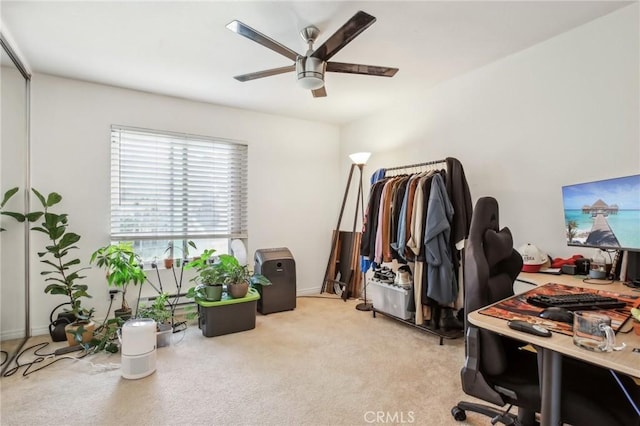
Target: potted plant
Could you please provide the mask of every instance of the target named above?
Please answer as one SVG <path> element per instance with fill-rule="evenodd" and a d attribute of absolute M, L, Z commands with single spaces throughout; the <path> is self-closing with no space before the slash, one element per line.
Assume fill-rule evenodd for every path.
<path fill-rule="evenodd" d="M 173 266 L 174 261 L 173 256 L 173 244 L 174 243 L 170 242 L 169 247 L 165 250 L 166 256 L 164 259 L 164 267 L 167 269 L 171 269 Z"/>
<path fill-rule="evenodd" d="M 52 213 L 49 209 L 62 201 L 62 196 L 54 192 L 50 193 L 46 198 L 34 188 L 31 189 L 43 207 L 43 211 L 31 212 L 25 215 L 15 213 L 10 215 L 20 222 L 28 221 L 33 223 L 43 217 L 43 221 L 40 225 L 30 228 L 34 231 L 40 232 L 46 235 L 50 242 L 45 246 L 45 250 L 37 253 L 41 262 L 51 268 L 41 272 L 48 284 L 44 289 L 45 293 L 68 296 L 70 308 L 65 310 L 73 314 L 74 321 L 65 327 L 69 344 L 86 343 L 92 340 L 95 324 L 91 319 L 95 310 L 86 308 L 82 305 L 82 298 L 92 298 L 87 292 L 88 286 L 78 282 L 86 276 L 81 276 L 80 272 L 86 268 L 74 268 L 81 263 L 79 259 L 69 259 L 70 253 L 78 248 L 75 244 L 82 238 L 78 234 L 68 231 L 68 215 Z"/>
<path fill-rule="evenodd" d="M 157 322 L 157 347 L 162 347 L 170 345 L 170 337 L 173 330 L 171 321 L 172 317 L 171 311 L 166 306 L 169 297 L 168 293 L 164 292 L 156 297 L 151 306 L 142 306 L 137 314 L 137 318 L 150 318 Z"/>
<path fill-rule="evenodd" d="M 198 274 L 190 280 L 199 284 L 188 290 L 187 297 L 194 298 L 196 297 L 208 301 L 217 301 L 221 300 L 223 290 L 224 272 L 218 263 L 212 262 L 212 257 L 216 249 L 206 249 L 201 256 L 188 263 L 184 268 L 189 269 L 194 268 Z"/>
<path fill-rule="evenodd" d="M 169 297 L 168 293 L 165 292 L 158 295 L 150 306 L 141 306 L 135 318 L 150 318 L 156 322 L 156 331 L 157 345 L 159 348 L 171 345 L 171 333 L 173 329 L 171 322 L 172 317 L 171 310 L 166 308 Z"/>
<path fill-rule="evenodd" d="M 197 248 L 195 243 L 189 239 L 182 248 L 175 246 L 173 241 L 169 241 L 167 249 L 165 251 L 166 256 L 164 260 L 164 265 L 166 269 L 171 269 L 174 265 L 178 268 L 182 267 L 182 265 L 188 263 L 189 246 L 195 249 Z M 176 249 L 183 252 L 183 257 L 176 257 L 175 253 Z"/>
<path fill-rule="evenodd" d="M 266 277 L 260 274 L 253 274 L 249 272 L 247 265 L 241 265 L 235 257 L 227 254 L 219 255 L 216 265 L 220 270 L 223 277 L 223 282 L 226 286 L 229 297 L 236 298 L 241 298 L 246 296 L 250 286 L 259 285 L 270 285 L 271 283 Z"/>
<path fill-rule="evenodd" d="M 119 288 L 122 293 L 122 303 L 120 308 L 114 311 L 115 316 L 125 320 L 130 318 L 132 311 L 126 299 L 126 294 L 129 284 L 137 285 L 141 284 L 145 281 L 146 277 L 145 273 L 141 266 L 141 259 L 134 251 L 130 243 L 121 242 L 114 245 L 108 245 L 100 248 L 93 253 L 89 262 L 94 263 L 99 267 L 104 268 L 107 272 L 107 281 L 109 286 L 113 286 Z"/>

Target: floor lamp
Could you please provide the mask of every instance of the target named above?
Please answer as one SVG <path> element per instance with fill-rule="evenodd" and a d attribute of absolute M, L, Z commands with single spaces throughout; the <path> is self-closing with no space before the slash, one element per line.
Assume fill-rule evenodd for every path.
<path fill-rule="evenodd" d="M 333 281 L 328 278 L 332 256 L 336 248 L 341 223 L 353 175 L 354 168 L 358 167 L 359 173 L 359 177 L 358 194 L 356 198 L 356 204 L 354 212 L 354 218 L 352 232 L 352 236 L 355 236 L 358 214 L 360 211 L 361 219 L 364 220 L 364 196 L 362 188 L 362 172 L 365 165 L 371 154 L 367 152 L 360 152 L 349 155 L 352 162 L 343 198 L 339 216 L 332 241 L 331 249 L 322 287 L 321 293 L 323 292 L 326 284 Z M 359 310 L 371 310 L 371 305 L 366 303 L 366 286 L 365 284 L 364 304 L 360 304 L 355 307 Z M 347 287 L 349 283 L 350 278 L 341 283 L 345 285 L 343 293 L 343 298 L 345 301 L 348 296 L 348 291 Z M 354 251 L 354 244 L 355 238 L 352 239 L 349 249 L 349 255 L 348 259 L 352 259 Z"/>
<path fill-rule="evenodd" d="M 359 180 L 358 195 L 356 201 L 356 206 L 354 215 L 353 230 L 355 236 L 355 229 L 357 221 L 358 211 L 359 209 L 362 223 L 364 223 L 364 203 L 363 180 L 363 169 L 371 154 L 368 152 L 362 152 L 358 153 L 350 154 L 350 158 L 355 166 L 357 166 L 359 170 Z M 367 302 L 367 289 L 365 272 L 361 271 L 362 275 L 363 295 L 363 302 L 356 305 L 356 309 L 360 311 L 372 311 L 372 304 Z M 351 256 L 354 254 L 351 251 Z M 353 250 L 353 243 L 352 248 Z"/>

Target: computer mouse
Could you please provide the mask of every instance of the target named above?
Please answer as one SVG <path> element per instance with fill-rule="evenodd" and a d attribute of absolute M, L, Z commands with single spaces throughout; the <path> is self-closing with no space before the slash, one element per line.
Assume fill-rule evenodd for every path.
<path fill-rule="evenodd" d="M 557 307 L 548 307 L 539 313 L 539 317 L 545 319 L 550 319 L 548 320 L 563 322 L 571 324 L 573 323 L 573 312 L 563 308 Z"/>

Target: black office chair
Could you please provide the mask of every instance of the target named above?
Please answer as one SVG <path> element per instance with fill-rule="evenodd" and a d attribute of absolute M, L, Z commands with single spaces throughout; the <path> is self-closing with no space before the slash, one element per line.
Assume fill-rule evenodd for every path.
<path fill-rule="evenodd" d="M 527 425 L 535 424 L 535 413 L 539 412 L 541 403 L 538 375 L 537 355 L 533 352 L 521 349 L 525 344 L 476 327 L 465 321 L 465 364 L 461 372 L 462 386 L 465 393 L 502 407 L 509 405 L 506 410 L 470 402 L 461 401 L 450 410 L 455 419 L 461 421 L 466 418 L 466 411 L 476 412 L 492 417 L 492 423 L 517 424 Z M 468 313 L 513 295 L 513 283 L 522 267 L 522 258 L 513 248 L 512 238 L 508 229 L 499 230 L 498 205 L 495 199 L 486 197 L 478 200 L 473 213 L 468 242 L 465 248 L 464 267 L 464 310 Z M 640 425 L 640 417 L 636 410 L 640 396 L 640 388 L 629 377 L 623 376 L 616 377 L 607 370 L 565 356 L 563 360 L 561 413 L 562 421 L 574 425 Z M 513 406 L 519 407 L 517 416 L 508 412 Z"/>
<path fill-rule="evenodd" d="M 465 321 L 465 364 L 461 372 L 462 386 L 465 393 L 502 407 L 509 406 L 506 410 L 470 402 L 460 401 L 451 411 L 455 419 L 461 421 L 466 418 L 466 411 L 472 411 L 493 417 L 492 423 L 535 425 L 535 413 L 540 411 L 540 394 L 536 353 L 520 349 L 525 344 L 476 327 Z M 511 233 L 507 228 L 499 230 L 497 200 L 486 197 L 478 200 L 473 213 L 468 242 L 465 247 L 464 266 L 464 312 L 468 313 L 513 295 L 513 283 L 522 268 L 522 258 L 513 248 Z M 513 405 L 519 408 L 517 415 L 508 412 Z"/>

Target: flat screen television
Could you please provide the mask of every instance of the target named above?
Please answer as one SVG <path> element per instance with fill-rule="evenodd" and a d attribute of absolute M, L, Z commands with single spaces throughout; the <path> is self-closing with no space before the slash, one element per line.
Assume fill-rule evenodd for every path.
<path fill-rule="evenodd" d="M 597 248 L 603 250 L 619 250 L 626 251 L 628 260 L 626 278 L 640 286 L 640 175 L 629 176 L 564 186 L 562 188 L 562 201 L 564 210 L 565 238 L 569 246 Z"/>
<path fill-rule="evenodd" d="M 569 246 L 590 247 L 608 250 L 623 250 L 640 252 L 640 174 L 636 175 L 563 186 L 562 191 L 565 225 L 565 238 Z"/>

